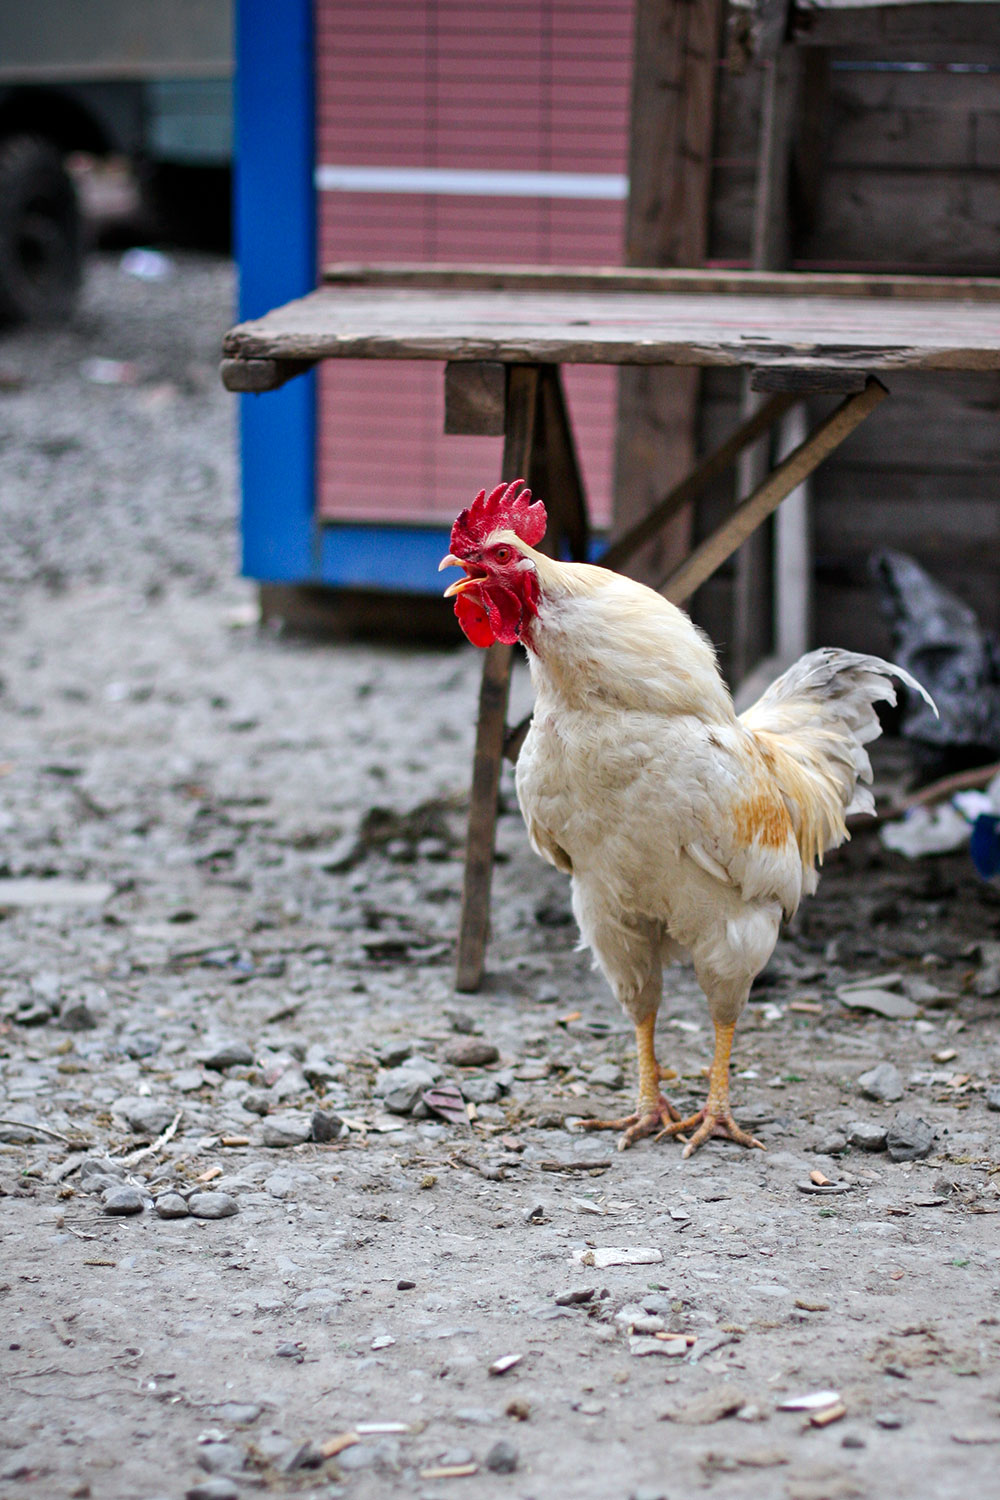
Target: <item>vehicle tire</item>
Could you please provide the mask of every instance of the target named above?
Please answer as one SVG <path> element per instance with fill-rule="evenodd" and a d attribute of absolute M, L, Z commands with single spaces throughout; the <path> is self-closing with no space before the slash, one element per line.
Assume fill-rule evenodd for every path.
<path fill-rule="evenodd" d="M 58 150 L 42 138 L 18 134 L 0 142 L 0 322 L 56 321 L 69 315 L 74 305 L 82 274 L 82 221 L 76 191 Z"/>

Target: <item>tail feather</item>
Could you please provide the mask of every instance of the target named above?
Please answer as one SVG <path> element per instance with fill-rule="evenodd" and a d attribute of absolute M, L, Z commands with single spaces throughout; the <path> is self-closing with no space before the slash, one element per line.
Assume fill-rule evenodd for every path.
<path fill-rule="evenodd" d="M 938 712 L 928 692 L 906 670 L 879 657 L 824 647 L 801 658 L 769 687 L 759 700 L 741 716 L 741 722 L 753 733 L 770 763 L 789 807 L 805 867 L 811 872 L 827 850 L 847 840 L 846 816 L 856 813 L 873 813 L 872 770 L 865 746 L 882 732 L 873 704 L 880 701 L 896 703 L 895 676 Z"/>

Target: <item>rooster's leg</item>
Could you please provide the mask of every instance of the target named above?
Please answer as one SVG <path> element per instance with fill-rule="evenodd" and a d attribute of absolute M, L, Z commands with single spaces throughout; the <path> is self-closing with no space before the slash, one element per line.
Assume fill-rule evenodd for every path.
<path fill-rule="evenodd" d="M 732 1114 L 729 1099 L 729 1062 L 735 1023 L 717 1023 L 715 1025 L 715 1050 L 709 1077 L 709 1093 L 706 1105 L 699 1111 L 687 1119 L 665 1124 L 657 1139 L 667 1135 L 681 1135 L 690 1130 L 696 1131 L 685 1147 L 683 1156 L 688 1157 L 706 1140 L 715 1135 L 745 1146 L 766 1149 L 761 1142 L 737 1125 Z"/>
<path fill-rule="evenodd" d="M 636 1036 L 639 1071 L 639 1092 L 636 1112 L 627 1117 L 611 1120 L 581 1120 L 581 1128 L 593 1130 L 615 1129 L 623 1132 L 618 1144 L 618 1150 L 624 1150 L 637 1140 L 664 1130 L 669 1124 L 680 1120 L 680 1114 L 659 1090 L 660 1079 L 666 1075 L 660 1067 L 655 1056 L 654 1037 L 656 1017 L 655 1012 L 636 1026 Z"/>

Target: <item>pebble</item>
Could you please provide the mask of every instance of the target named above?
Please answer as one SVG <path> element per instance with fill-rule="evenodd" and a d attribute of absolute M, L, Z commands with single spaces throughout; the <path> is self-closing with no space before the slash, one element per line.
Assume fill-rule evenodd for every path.
<path fill-rule="evenodd" d="M 378 1455 L 374 1445 L 360 1443 L 352 1446 L 337 1455 L 336 1464 L 341 1470 L 352 1471 L 359 1470 L 370 1467 L 374 1464 Z"/>
<path fill-rule="evenodd" d="M 919 1117 L 901 1112 L 895 1116 L 888 1130 L 887 1139 L 887 1147 L 890 1159 L 896 1162 L 915 1160 L 923 1158 L 930 1154 L 933 1146 L 935 1133 L 933 1127 Z"/>
<path fill-rule="evenodd" d="M 485 1067 L 497 1062 L 499 1058 L 499 1050 L 495 1046 L 475 1037 L 464 1037 L 446 1046 L 444 1053 L 445 1059 L 452 1065 L 462 1067 Z"/>
<path fill-rule="evenodd" d="M 225 1442 L 204 1443 L 199 1449 L 197 1459 L 198 1465 L 211 1474 L 229 1473 L 243 1469 L 243 1452 L 233 1444 Z"/>
<path fill-rule="evenodd" d="M 160 1195 L 155 1201 L 155 1211 L 158 1217 L 165 1219 L 177 1219 L 189 1216 L 190 1212 L 187 1202 L 178 1192 L 170 1191 Z"/>
<path fill-rule="evenodd" d="M 262 1407 L 255 1403 L 227 1402 L 214 1409 L 213 1415 L 221 1422 L 237 1426 L 250 1426 L 261 1416 Z"/>
<path fill-rule="evenodd" d="M 234 1482 L 221 1476 L 214 1476 L 193 1486 L 185 1491 L 185 1500 L 239 1500 L 239 1492 Z"/>
<path fill-rule="evenodd" d="M 518 1468 L 519 1456 L 518 1449 L 509 1441 L 501 1439 L 492 1446 L 485 1457 L 485 1467 L 494 1473 L 512 1473 Z"/>
<path fill-rule="evenodd" d="M 892 1062 L 883 1062 L 859 1077 L 857 1081 L 860 1092 L 869 1099 L 885 1102 L 895 1102 L 903 1098 L 904 1090 L 902 1077 L 897 1067 Z"/>
<path fill-rule="evenodd" d="M 233 1066 L 251 1066 L 254 1061 L 253 1051 L 247 1044 L 237 1041 L 229 1041 L 217 1045 L 200 1059 L 205 1067 L 217 1071 L 222 1071 Z"/>
<path fill-rule="evenodd" d="M 278 1149 L 302 1144 L 310 1140 L 312 1135 L 312 1119 L 307 1115 L 288 1112 L 267 1117 L 263 1122 L 261 1128 L 261 1141 L 264 1146 Z"/>
<path fill-rule="evenodd" d="M 181 1093 L 193 1093 L 205 1087 L 207 1081 L 202 1070 L 198 1068 L 189 1068 L 179 1070 L 174 1074 L 171 1081 L 174 1088 Z"/>
<path fill-rule="evenodd" d="M 219 1219 L 231 1216 L 238 1212 L 238 1203 L 230 1194 L 219 1191 L 203 1191 L 192 1194 L 188 1200 L 188 1207 L 191 1214 L 197 1218 L 210 1219 Z"/>
<path fill-rule="evenodd" d="M 250 1090 L 240 1098 L 240 1102 L 244 1110 L 262 1117 L 269 1113 L 272 1101 L 270 1095 L 263 1090 Z"/>
<path fill-rule="evenodd" d="M 554 1299 L 557 1306 L 566 1306 L 584 1304 L 592 1300 L 596 1289 L 592 1286 L 572 1289 L 556 1295 Z"/>
<path fill-rule="evenodd" d="M 397 1068 L 413 1056 L 412 1044 L 407 1042 L 389 1044 L 381 1049 L 376 1054 L 381 1065 L 388 1069 Z"/>
<path fill-rule="evenodd" d="M 478 1105 L 498 1103 L 502 1096 L 502 1089 L 499 1083 L 495 1078 L 484 1077 L 478 1078 L 462 1079 L 462 1093 L 465 1099 Z"/>
<path fill-rule="evenodd" d="M 64 1029 L 74 1032 L 96 1029 L 99 1018 L 84 999 L 68 1000 L 61 1008 L 59 1015 L 59 1023 Z"/>
<path fill-rule="evenodd" d="M 894 1412 L 886 1411 L 873 1413 L 873 1421 L 880 1427 L 889 1430 L 899 1429 L 904 1425 L 902 1416 Z"/>
<path fill-rule="evenodd" d="M 918 1007 L 904 996 L 887 990 L 875 989 L 861 989 L 853 990 L 841 988 L 837 993 L 842 1004 L 849 1008 L 873 1012 L 889 1019 L 913 1019 L 919 1014 Z"/>
<path fill-rule="evenodd" d="M 593 1085 L 611 1090 L 617 1090 L 621 1088 L 624 1080 L 621 1068 L 618 1064 L 611 1062 L 605 1062 L 598 1065 L 592 1069 L 588 1075 L 588 1082 Z"/>
<path fill-rule="evenodd" d="M 886 1148 L 887 1140 L 887 1127 L 874 1122 L 866 1121 L 854 1121 L 847 1126 L 847 1137 L 849 1144 L 859 1149 L 872 1152 L 882 1151 Z"/>
<path fill-rule="evenodd" d="M 836 1131 L 818 1140 L 814 1149 L 819 1155 L 837 1156 L 843 1153 L 847 1148 L 849 1143 L 846 1133 Z"/>
<path fill-rule="evenodd" d="M 337 1114 L 318 1109 L 313 1112 L 311 1120 L 311 1131 L 313 1140 L 320 1143 L 325 1143 L 339 1139 L 344 1129 L 343 1119 Z"/>
<path fill-rule="evenodd" d="M 125 1184 L 106 1189 L 102 1195 L 103 1213 L 110 1215 L 123 1216 L 139 1214 L 144 1211 L 147 1201 L 145 1196 L 138 1188 Z"/>
<path fill-rule="evenodd" d="M 1000 1111 L 1000 1084 L 995 1084 L 988 1088 L 985 1098 L 986 1105 L 989 1110 L 996 1111 Z"/>
<path fill-rule="evenodd" d="M 112 1112 L 124 1119 L 134 1133 L 140 1135 L 158 1136 L 170 1126 L 177 1112 L 174 1106 L 166 1102 L 139 1096 L 123 1096 L 112 1103 Z"/>

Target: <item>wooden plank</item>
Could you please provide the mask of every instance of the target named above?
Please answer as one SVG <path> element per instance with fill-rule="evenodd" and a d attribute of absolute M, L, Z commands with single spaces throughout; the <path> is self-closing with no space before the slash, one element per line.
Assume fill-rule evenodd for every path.
<path fill-rule="evenodd" d="M 466 992 L 476 991 L 481 983 L 487 942 L 497 811 L 513 648 L 497 642 L 486 651 L 480 695 L 466 846 L 463 894 L 458 943 L 456 989 Z M 528 474 L 530 468 L 538 406 L 539 370 L 535 367 L 521 365 L 510 370 L 507 393 L 506 428 L 501 478 L 510 481 Z"/>
<path fill-rule="evenodd" d="M 248 359 L 226 358 L 220 362 L 220 378 L 226 389 L 234 393 L 249 393 L 256 394 L 277 389 L 292 379 L 312 368 L 312 361 L 265 358 L 261 359 Z"/>
<path fill-rule="evenodd" d="M 1000 6 L 978 3 L 942 3 L 835 6 L 827 3 L 820 7 L 795 5 L 791 25 L 792 41 L 801 46 L 819 46 L 856 51 L 876 49 L 882 59 L 903 49 L 908 61 L 922 60 L 917 51 L 948 49 L 944 60 L 961 60 L 951 54 L 960 46 L 976 52 L 982 61 L 989 52 L 1000 51 Z"/>
<path fill-rule="evenodd" d="M 674 295 L 759 295 L 779 297 L 878 297 L 918 300 L 1000 301 L 1000 278 L 817 271 L 771 271 L 707 268 L 593 267 L 532 267 L 476 264 L 458 265 L 403 262 L 368 265 L 360 263 L 332 264 L 324 268 L 321 280 L 329 287 L 438 291 L 613 292 L 656 292 Z M 753 161 L 750 157 L 745 166 L 753 174 Z"/>
<path fill-rule="evenodd" d="M 501 362 L 448 362 L 445 367 L 445 409 L 444 430 L 446 434 L 500 436 L 504 433 L 506 402 L 506 368 Z"/>
<path fill-rule="evenodd" d="M 867 371 L 861 368 L 854 370 L 849 369 L 837 370 L 813 369 L 790 366 L 756 367 L 750 373 L 750 390 L 754 392 L 796 392 L 801 395 L 829 393 L 851 393 L 863 390 L 867 379 Z"/>
<path fill-rule="evenodd" d="M 874 318 L 868 299 L 810 297 L 671 295 L 620 293 L 451 292 L 324 288 L 230 331 L 224 345 L 227 357 L 296 359 L 353 358 L 500 360 L 506 363 L 775 366 L 844 369 L 992 369 L 1000 367 L 1000 310 L 955 299 L 931 303 L 885 299 Z"/>
<path fill-rule="evenodd" d="M 766 481 L 735 509 L 730 518 L 698 547 L 684 563 L 661 583 L 661 591 L 674 603 L 682 603 L 716 570 L 777 507 L 871 412 L 889 394 L 879 381 L 871 378 L 865 392 L 847 398 L 810 436 L 801 446 L 772 471 Z"/>

